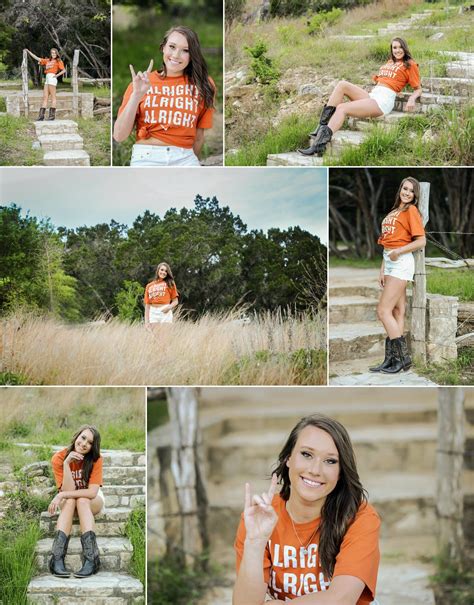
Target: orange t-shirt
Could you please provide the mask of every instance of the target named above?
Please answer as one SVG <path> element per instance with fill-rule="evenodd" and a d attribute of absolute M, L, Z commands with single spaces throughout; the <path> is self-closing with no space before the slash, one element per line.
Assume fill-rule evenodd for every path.
<path fill-rule="evenodd" d="M 394 62 L 391 58 L 387 63 L 380 68 L 378 75 L 373 75 L 373 81 L 384 86 L 388 87 L 398 93 L 402 91 L 404 87 L 408 84 L 414 89 L 418 89 L 421 85 L 418 65 L 412 60 L 409 61 L 409 67 L 407 68 L 402 61 Z"/>
<path fill-rule="evenodd" d="M 90 484 L 102 486 L 103 474 L 103 460 L 100 456 L 97 461 L 93 463 L 88 485 L 82 480 L 82 470 L 83 462 L 81 461 L 74 460 L 69 464 L 76 489 L 87 489 Z M 52 468 L 57 488 L 60 489 L 63 481 L 63 464 L 69 448 L 65 448 L 54 454 L 52 458 Z"/>
<path fill-rule="evenodd" d="M 45 74 L 51 73 L 56 74 L 64 69 L 64 63 L 59 59 L 43 58 L 39 60 L 39 64 L 44 66 L 44 70 Z"/>
<path fill-rule="evenodd" d="M 426 235 L 421 215 L 415 206 L 410 205 L 406 211 L 396 210 L 389 213 L 382 221 L 381 234 L 378 240 L 378 244 L 380 244 L 385 248 L 392 249 L 400 247 L 412 242 L 415 237 Z"/>
<path fill-rule="evenodd" d="M 138 143 L 141 139 L 156 138 L 168 145 L 184 148 L 192 148 L 195 140 L 197 128 L 206 129 L 212 127 L 214 108 L 206 108 L 196 86 L 189 83 L 186 76 L 168 77 L 161 77 L 157 70 L 149 74 L 150 87 L 142 99 L 137 109 L 136 120 L 136 139 Z M 125 93 L 118 115 L 122 112 L 128 102 L 133 91 L 133 84 L 130 83 Z M 215 88 L 214 82 L 209 78 L 211 84 Z"/>
<path fill-rule="evenodd" d="M 156 305 L 169 304 L 171 301 L 179 296 L 177 289 L 175 285 L 169 287 L 165 280 L 160 279 L 150 282 L 146 287 L 144 301 L 145 304 Z"/>
<path fill-rule="evenodd" d="M 319 560 L 318 551 L 319 530 L 314 536 L 305 553 L 301 543 L 306 545 L 315 530 L 315 520 L 301 524 L 295 524 L 297 535 L 287 511 L 285 501 L 277 494 L 273 499 L 272 504 L 278 516 L 278 522 L 267 544 L 263 557 L 264 579 L 268 586 L 268 593 L 272 598 L 284 601 L 308 594 L 327 590 L 331 581 L 323 575 Z M 365 587 L 356 605 L 367 605 L 374 600 L 380 555 L 378 546 L 380 522 L 379 516 L 371 505 L 362 504 L 353 522 L 349 527 L 343 539 L 336 561 L 333 577 L 340 575 L 349 575 L 357 577 L 365 583 Z M 244 551 L 245 525 L 242 515 L 234 546 L 236 551 L 238 572 Z"/>

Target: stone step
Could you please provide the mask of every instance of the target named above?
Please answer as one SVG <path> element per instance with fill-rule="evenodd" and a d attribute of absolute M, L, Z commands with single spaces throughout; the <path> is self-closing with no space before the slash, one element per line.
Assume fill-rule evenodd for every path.
<path fill-rule="evenodd" d="M 366 133 L 349 130 L 340 130 L 334 134 L 331 141 L 327 146 L 325 154 L 337 155 L 338 154 L 349 146 L 357 146 L 361 144 L 366 137 Z M 314 141 L 315 137 L 310 135 L 310 144 Z"/>
<path fill-rule="evenodd" d="M 289 152 L 277 154 L 268 154 L 266 166 L 323 166 L 323 158 L 315 155 L 311 156 L 305 156 L 295 151 L 296 152 Z"/>
<path fill-rule="evenodd" d="M 140 504 L 145 503 L 146 499 L 145 489 L 144 485 L 120 485 L 116 486 L 112 485 L 104 485 L 102 489 L 106 502 L 106 507 L 128 507 L 133 508 Z"/>
<path fill-rule="evenodd" d="M 128 572 L 133 552 L 133 548 L 129 539 L 124 537 L 98 537 L 97 541 L 100 553 L 101 565 L 101 570 L 105 571 Z M 76 571 L 82 567 L 81 559 L 82 549 L 81 542 L 79 537 L 70 538 L 66 560 L 66 568 L 71 571 Z M 48 563 L 52 547 L 53 538 L 45 538 L 38 542 L 36 548 L 36 557 L 39 573 L 49 573 L 48 568 Z"/>
<path fill-rule="evenodd" d="M 470 78 L 457 77 L 453 78 L 445 77 L 431 77 L 429 78 L 423 78 L 422 82 L 424 94 L 428 93 L 433 94 L 438 94 L 450 96 L 472 97 L 474 93 L 474 79 Z"/>
<path fill-rule="evenodd" d="M 329 323 L 350 323 L 364 321 L 377 321 L 377 316 L 376 309 L 378 302 L 378 298 L 355 295 L 351 296 L 347 296 L 331 297 L 329 309 Z"/>
<path fill-rule="evenodd" d="M 143 586 L 139 580 L 127 574 L 112 572 L 101 572 L 88 578 L 82 579 L 72 577 L 68 578 L 58 578 L 48 574 L 33 578 L 28 587 L 27 601 L 31 605 L 144 605 L 145 601 L 143 593 Z"/>
<path fill-rule="evenodd" d="M 437 423 L 411 424 L 410 423 L 362 426 L 349 429 L 359 466 L 367 471 L 388 472 L 399 468 L 401 463 L 413 472 L 424 471 L 434 471 L 437 439 Z M 252 431 L 253 427 L 246 431 L 230 433 L 212 442 L 207 449 L 208 476 L 212 477 L 214 481 L 223 481 L 239 468 L 239 473 L 251 477 L 269 475 L 281 448 L 288 434 L 288 427 L 284 430 L 266 430 L 263 436 L 260 431 Z"/>
<path fill-rule="evenodd" d="M 379 569 L 377 584 L 376 595 L 378 602 L 382 605 L 399 605 L 402 603 L 408 603 L 411 605 L 435 605 L 435 599 L 433 591 L 431 587 L 431 577 L 435 571 L 432 566 L 419 562 L 412 562 L 408 563 L 386 563 L 381 565 Z M 432 551 L 433 556 L 437 551 Z M 403 581 L 399 580 L 403 577 Z"/>
<path fill-rule="evenodd" d="M 379 322 L 359 322 L 351 324 L 331 324 L 329 332 L 329 357 L 330 361 L 339 361 L 356 357 L 361 357 L 377 355 L 383 355 L 384 349 L 385 330 Z"/>
<path fill-rule="evenodd" d="M 44 135 L 61 134 L 78 134 L 78 126 L 76 122 L 72 120 L 45 120 L 43 121 L 35 121 L 35 127 L 37 137 Z"/>
<path fill-rule="evenodd" d="M 88 153 L 83 150 L 70 150 L 68 151 L 52 151 L 45 153 L 43 160 L 46 166 L 90 166 L 90 158 Z"/>
<path fill-rule="evenodd" d="M 50 134 L 48 135 L 43 135 L 38 137 L 41 146 L 44 151 L 78 150 L 83 148 L 83 138 L 78 134 Z"/>
<path fill-rule="evenodd" d="M 445 64 L 446 74 L 448 77 L 457 78 L 474 78 L 474 64 L 469 61 L 453 61 Z"/>
<path fill-rule="evenodd" d="M 368 371 L 361 373 L 354 373 L 348 372 L 344 375 L 333 376 L 335 372 L 331 364 L 329 383 L 330 385 L 345 386 L 381 386 L 385 387 L 390 386 L 414 386 L 433 387 L 438 385 L 424 377 L 417 374 L 411 369 L 394 374 L 374 373 Z M 377 365 L 382 361 L 382 357 L 377 357 L 377 363 L 367 360 L 365 370 L 373 365 Z"/>
<path fill-rule="evenodd" d="M 131 508 L 125 507 L 107 508 L 106 504 L 106 510 L 95 516 L 95 523 L 97 536 L 105 537 L 120 536 L 124 534 L 125 526 L 130 514 Z M 45 510 L 40 517 L 40 528 L 45 536 L 49 537 L 53 537 L 56 530 L 57 514 L 51 515 Z M 73 521 L 72 536 L 76 536 L 80 535 L 79 519 L 75 516 Z"/>
<path fill-rule="evenodd" d="M 370 129 L 373 125 L 377 125 L 387 129 L 391 127 L 400 120 L 410 115 L 411 114 L 397 111 L 393 111 L 389 114 L 378 118 L 360 118 L 350 117 L 348 120 L 349 127 L 354 130 L 364 131 Z"/>
<path fill-rule="evenodd" d="M 144 452 L 134 452 L 126 450 L 113 450 L 101 449 L 101 456 L 103 460 L 103 466 L 120 466 L 124 467 L 137 466 L 146 466 L 146 456 Z M 51 448 L 53 452 L 60 451 L 67 446 L 63 445 L 61 446 L 54 446 Z M 36 447 L 36 445 L 26 444 L 17 444 L 26 447 Z"/>
<path fill-rule="evenodd" d="M 373 286 L 364 286 L 360 284 L 348 285 L 342 285 L 339 283 L 336 285 L 331 285 L 331 282 L 328 287 L 330 302 L 330 304 L 335 297 L 352 296 L 361 296 L 378 299 L 380 290 L 378 286 L 374 284 Z M 374 279 L 372 280 L 368 278 L 365 280 L 376 282 L 374 273 Z M 330 272 L 334 271 L 332 268 Z"/>
<path fill-rule="evenodd" d="M 451 95 L 438 95 L 429 93 L 425 93 L 416 101 L 415 108 L 415 113 L 426 113 L 442 107 L 459 107 L 460 105 L 469 101 L 469 97 L 463 97 Z M 399 93 L 395 101 L 394 109 L 397 111 L 404 112 L 406 108 L 407 101 L 410 93 Z"/>
<path fill-rule="evenodd" d="M 142 465 L 140 466 L 109 466 L 105 465 L 103 468 L 103 480 L 104 484 L 117 485 L 144 485 L 146 480 L 146 467 Z"/>

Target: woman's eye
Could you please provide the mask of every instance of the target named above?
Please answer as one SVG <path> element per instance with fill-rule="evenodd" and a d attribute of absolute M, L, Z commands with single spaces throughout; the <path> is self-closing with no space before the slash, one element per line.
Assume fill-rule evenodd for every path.
<path fill-rule="evenodd" d="M 325 461 L 329 464 L 334 465 L 332 464 L 337 464 L 338 462 L 338 460 L 336 459 L 328 459 Z"/>
<path fill-rule="evenodd" d="M 311 457 L 311 454 L 308 452 L 305 451 L 301 452 L 303 457 Z"/>

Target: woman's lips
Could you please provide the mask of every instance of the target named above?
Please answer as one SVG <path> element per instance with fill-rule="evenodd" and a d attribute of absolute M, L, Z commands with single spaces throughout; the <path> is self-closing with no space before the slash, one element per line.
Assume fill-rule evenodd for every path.
<path fill-rule="evenodd" d="M 302 480 L 304 484 L 305 485 L 312 488 L 316 488 L 320 487 L 325 484 L 303 477 L 301 477 Z"/>

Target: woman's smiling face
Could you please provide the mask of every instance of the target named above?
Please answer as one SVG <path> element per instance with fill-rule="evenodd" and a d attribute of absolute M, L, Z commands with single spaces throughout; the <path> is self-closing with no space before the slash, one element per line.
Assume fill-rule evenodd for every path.
<path fill-rule="evenodd" d="M 405 52 L 402 46 L 398 40 L 393 40 L 391 44 L 392 52 L 393 55 L 397 61 L 399 61 L 403 60 L 405 56 Z"/>
<path fill-rule="evenodd" d="M 340 473 L 339 453 L 333 439 L 325 430 L 312 426 L 307 426 L 300 432 L 292 452 L 286 463 L 289 470 L 289 477 L 291 485 L 291 491 L 290 500 L 295 498 L 306 503 L 313 502 L 322 506 L 328 495 L 335 489 Z"/>
<path fill-rule="evenodd" d="M 409 204 L 413 202 L 415 196 L 414 193 L 414 189 L 413 185 L 409 180 L 405 180 L 402 185 L 400 192 L 400 200 L 402 204 Z"/>
<path fill-rule="evenodd" d="M 166 67 L 167 74 L 170 75 L 177 76 L 182 75 L 184 71 L 190 62 L 190 55 L 188 41 L 184 35 L 174 30 L 170 35 L 163 49 L 163 61 Z"/>
<path fill-rule="evenodd" d="M 167 277 L 168 273 L 166 267 L 163 265 L 161 265 L 158 270 L 158 275 L 160 279 L 164 279 Z"/>
<path fill-rule="evenodd" d="M 93 434 L 89 429 L 84 429 L 81 433 L 76 440 L 74 444 L 74 449 L 77 453 L 85 455 L 91 451 L 94 437 Z"/>

